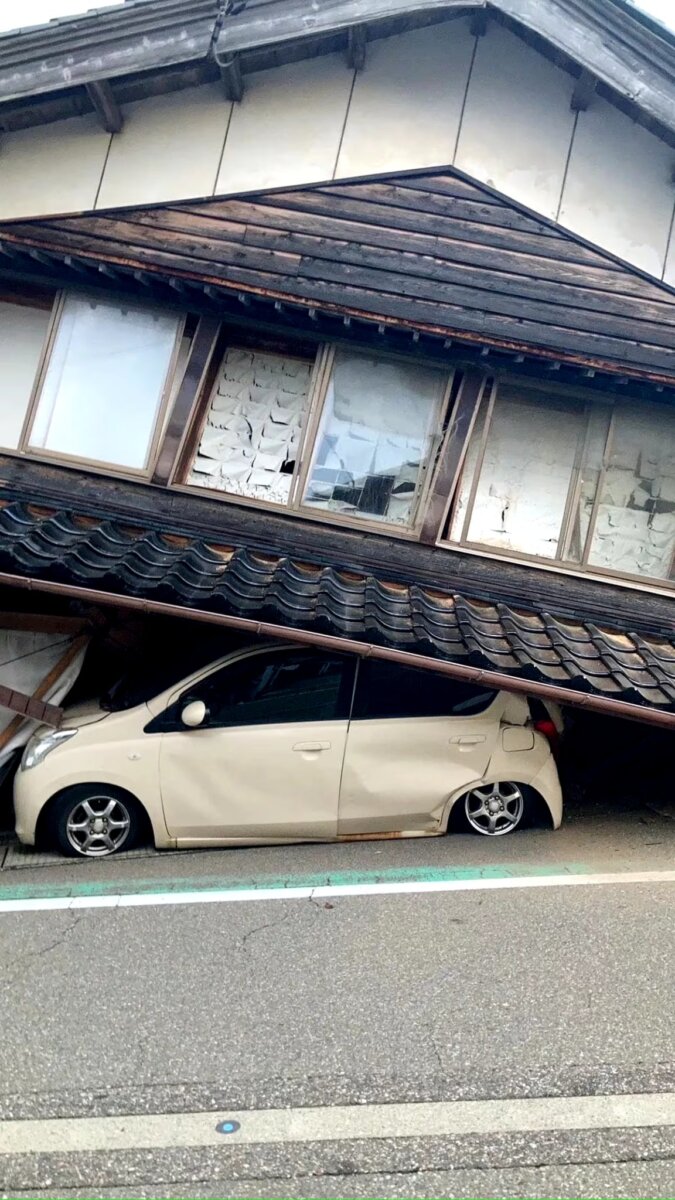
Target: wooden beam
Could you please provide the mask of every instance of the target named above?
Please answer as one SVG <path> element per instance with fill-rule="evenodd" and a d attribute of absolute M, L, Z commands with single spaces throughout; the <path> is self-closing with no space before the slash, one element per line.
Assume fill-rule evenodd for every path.
<path fill-rule="evenodd" d="M 84 632 L 89 627 L 89 622 L 79 617 L 75 617 L 27 612 L 7 613 L 3 612 L 0 618 L 0 627 L 5 630 L 61 634 L 75 636 Z"/>
<path fill-rule="evenodd" d="M 472 36 L 480 38 L 486 35 L 488 24 L 488 16 L 486 10 L 483 8 L 475 11 L 470 18 L 470 32 Z"/>
<path fill-rule="evenodd" d="M 464 373 L 448 433 L 441 454 L 432 490 L 429 496 L 420 535 L 420 541 L 430 545 L 435 544 L 442 532 L 441 524 L 444 519 L 447 503 L 455 488 L 460 474 L 483 394 L 486 378 L 482 371 L 469 367 Z"/>
<path fill-rule="evenodd" d="M 227 99 L 234 102 L 239 102 L 243 99 L 244 89 L 243 78 L 239 56 L 234 54 L 219 62 L 220 73 Z"/>
<path fill-rule="evenodd" d="M 192 343 L 185 371 L 174 402 L 160 449 L 152 481 L 156 485 L 166 486 L 171 478 L 191 415 L 198 401 L 204 377 L 212 358 L 221 324 L 220 317 L 203 316 L 199 321 Z"/>
<path fill-rule="evenodd" d="M 108 80 L 104 79 L 90 82 L 85 85 L 87 94 L 102 127 L 107 133 L 119 133 L 123 127 L 123 117 Z"/>
<path fill-rule="evenodd" d="M 598 80 L 589 70 L 583 69 L 575 82 L 570 103 L 571 110 L 577 112 L 587 110 L 595 93 Z"/>
<path fill-rule="evenodd" d="M 0 707 L 21 715 L 22 717 L 57 726 L 60 724 L 63 710 L 57 706 L 37 699 L 32 696 L 0 684 Z"/>
<path fill-rule="evenodd" d="M 367 33 L 365 25 L 362 24 L 353 26 L 348 29 L 347 50 L 347 60 L 348 66 L 356 71 L 360 71 L 364 68 L 366 60 Z"/>
<path fill-rule="evenodd" d="M 0 734 L 0 751 L 6 747 L 21 727 L 25 719 L 32 719 L 56 726 L 60 724 L 63 710 L 57 706 L 45 702 L 44 698 L 70 664 L 87 645 L 88 637 L 82 636 L 75 639 L 36 688 L 30 698 L 9 688 L 0 686 L 0 706 L 19 713 Z"/>

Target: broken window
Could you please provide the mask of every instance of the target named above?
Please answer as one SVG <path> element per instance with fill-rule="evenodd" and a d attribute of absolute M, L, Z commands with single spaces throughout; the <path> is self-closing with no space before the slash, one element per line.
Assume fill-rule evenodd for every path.
<path fill-rule="evenodd" d="M 614 414 L 588 560 L 590 564 L 627 574 L 672 580 L 675 549 L 675 414 L 659 405 L 622 406 Z"/>
<path fill-rule="evenodd" d="M 312 463 L 303 498 L 305 504 L 331 512 L 409 526 L 413 520 L 425 470 L 431 460 L 440 424 L 440 408 L 447 382 L 447 373 L 417 365 L 364 356 L 341 348 L 335 354 Z"/>
<path fill-rule="evenodd" d="M 589 405 L 573 396 L 549 395 L 524 386 L 500 385 L 492 402 L 483 401 L 466 454 L 463 472 L 456 493 L 447 533 L 450 542 L 484 546 L 624 575 L 660 579 L 675 579 L 675 414 L 659 404 L 613 404 L 608 398 Z"/>
<path fill-rule="evenodd" d="M 557 558 L 569 491 L 583 429 L 583 409 L 534 393 L 531 398 L 512 387 L 499 387 L 486 438 L 479 420 L 468 454 L 464 475 L 464 507 L 468 504 L 467 491 L 471 483 L 472 496 L 469 517 L 463 524 L 465 541 L 547 558 Z M 477 477 L 470 478 L 472 463 L 476 463 Z"/>
<path fill-rule="evenodd" d="M 309 404 L 313 362 L 306 359 L 240 347 L 230 347 L 226 352 L 209 406 L 205 424 L 187 482 L 192 485 L 228 492 L 235 495 L 285 504 L 289 501 L 303 428 Z"/>
<path fill-rule="evenodd" d="M 135 470 L 147 468 L 182 320 L 176 314 L 69 294 L 63 301 L 42 382 L 28 442 L 32 448 Z"/>

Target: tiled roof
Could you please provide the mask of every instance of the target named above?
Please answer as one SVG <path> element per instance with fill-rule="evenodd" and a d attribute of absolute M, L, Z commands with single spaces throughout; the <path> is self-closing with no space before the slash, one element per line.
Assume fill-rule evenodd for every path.
<path fill-rule="evenodd" d="M 0 508 L 0 572 L 264 621 L 283 626 L 313 630 L 449 660 L 531 681 L 675 713 L 675 642 L 561 617 L 555 614 L 432 589 L 314 562 L 300 561 L 283 554 L 215 544 L 207 537 L 179 536 L 68 511 L 36 508 L 15 500 Z"/>

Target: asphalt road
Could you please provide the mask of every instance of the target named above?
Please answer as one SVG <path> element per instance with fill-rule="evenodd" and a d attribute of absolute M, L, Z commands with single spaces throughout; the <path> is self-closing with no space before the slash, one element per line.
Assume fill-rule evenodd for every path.
<path fill-rule="evenodd" d="M 575 813 L 560 833 L 527 832 L 497 842 L 472 838 L 133 856 L 117 862 L 58 864 L 8 851 L 0 875 L 0 1019 L 3 1032 L 0 1115 L 5 1122 L 64 1122 L 0 1126 L 0 1187 L 10 1196 L 551 1196 L 675 1196 L 675 823 L 668 812 Z M 599 1097 L 622 1096 L 620 1115 L 587 1116 Z M 228 1118 L 240 1127 L 230 1134 L 214 1134 L 216 1124 Z M 178 1113 L 175 1144 L 160 1131 Z M 561 1110 L 541 1111 L 540 1098 L 560 1098 Z M 428 1128 L 420 1129 L 420 1104 L 431 1104 Z M 665 1117 L 640 1115 L 657 1098 Z"/>

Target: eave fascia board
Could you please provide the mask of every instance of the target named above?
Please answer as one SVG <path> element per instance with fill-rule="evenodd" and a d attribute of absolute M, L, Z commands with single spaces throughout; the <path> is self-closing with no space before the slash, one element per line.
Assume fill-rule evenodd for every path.
<path fill-rule="evenodd" d="M 130 4 L 69 20 L 55 21 L 48 25 L 0 36 L 0 102 L 10 102 L 95 82 L 209 58 L 220 9 L 220 0 L 191 0 L 188 7 L 180 0 L 145 0 L 144 4 Z"/>
<path fill-rule="evenodd" d="M 652 66 L 639 48 L 631 47 L 625 36 L 616 37 L 614 47 L 609 41 L 601 24 L 585 15 L 581 18 L 579 8 L 573 0 L 491 0 L 492 6 L 513 21 L 539 36 L 592 74 L 609 88 L 623 96 L 659 124 L 675 133 L 675 45 L 673 49 L 673 73 L 670 80 L 658 66 Z"/>
<path fill-rule="evenodd" d="M 320 7 L 310 0 L 271 0 L 261 8 L 248 8 L 224 21 L 215 41 L 216 58 L 349 28 L 357 24 L 394 18 L 482 10 L 501 15 L 540 37 L 607 86 L 644 111 L 649 118 L 675 133 L 675 42 L 664 28 L 662 37 L 623 7 L 603 0 L 585 0 L 582 6 L 575 0 L 322 0 Z M 663 65 L 670 60 L 674 64 L 670 77 Z"/>

